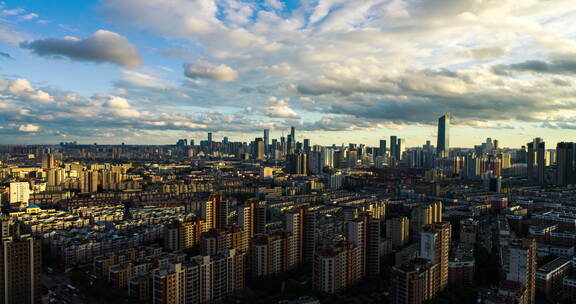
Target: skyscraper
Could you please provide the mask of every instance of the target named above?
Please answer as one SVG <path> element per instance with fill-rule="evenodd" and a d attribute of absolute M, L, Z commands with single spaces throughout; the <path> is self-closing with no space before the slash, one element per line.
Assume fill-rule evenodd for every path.
<path fill-rule="evenodd" d="M 557 184 L 564 186 L 572 184 L 576 184 L 576 143 L 561 142 L 557 144 Z"/>
<path fill-rule="evenodd" d="M 397 147 L 396 149 L 397 143 L 397 136 L 391 136 L 390 139 L 390 156 L 395 158 L 396 157 L 396 153 Z"/>
<path fill-rule="evenodd" d="M 295 131 L 295 127 L 293 126 L 291 127 L 291 131 L 290 135 L 292 136 L 292 139 L 294 143 L 296 142 Z"/>
<path fill-rule="evenodd" d="M 254 156 L 253 154 L 254 159 L 260 160 L 264 160 L 265 158 L 265 144 L 262 138 L 256 138 L 254 142 Z"/>
<path fill-rule="evenodd" d="M 380 140 L 379 151 L 378 155 L 379 154 L 381 156 L 385 156 L 386 154 L 387 148 L 387 144 L 386 140 Z"/>
<path fill-rule="evenodd" d="M 437 154 L 441 157 L 449 157 L 449 139 L 450 135 L 449 132 L 451 115 L 452 114 L 448 113 L 443 116 L 439 118 L 438 123 L 437 147 Z"/>
<path fill-rule="evenodd" d="M 264 138 L 264 151 L 266 155 L 269 155 L 270 150 L 269 147 L 270 142 L 269 141 L 269 129 L 264 129 L 263 140 Z"/>

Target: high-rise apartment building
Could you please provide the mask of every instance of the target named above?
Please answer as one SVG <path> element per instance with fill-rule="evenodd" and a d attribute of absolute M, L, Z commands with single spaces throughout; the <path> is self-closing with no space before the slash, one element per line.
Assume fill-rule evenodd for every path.
<path fill-rule="evenodd" d="M 393 248 L 400 248 L 407 244 L 409 240 L 409 219 L 406 217 L 397 217 L 390 219 L 386 220 L 386 237 L 391 244 Z"/>
<path fill-rule="evenodd" d="M 28 182 L 11 182 L 10 185 L 10 198 L 9 196 L 10 203 L 21 203 L 21 205 L 26 206 L 28 205 L 30 197 L 30 186 Z"/>
<path fill-rule="evenodd" d="M 42 154 L 41 161 L 41 167 L 44 171 L 45 170 L 51 169 L 56 167 L 54 154 L 52 153 L 44 153 L 46 154 Z"/>
<path fill-rule="evenodd" d="M 434 203 L 428 204 L 417 207 L 412 210 L 411 214 L 411 218 L 410 227 L 413 237 L 418 238 L 420 237 L 420 233 L 425 226 L 438 222 L 442 222 L 442 209 L 443 207 L 442 202 L 436 202 Z"/>
<path fill-rule="evenodd" d="M 360 247 L 360 261 L 361 267 L 360 277 L 370 276 L 371 277 L 378 276 L 380 272 L 380 220 L 371 216 L 369 213 L 360 213 L 356 219 L 347 221 L 348 239 L 354 246 Z"/>
<path fill-rule="evenodd" d="M 450 135 L 449 131 L 450 127 L 451 114 L 448 113 L 443 116 L 439 118 L 438 123 L 437 146 L 437 154 L 441 157 L 449 157 L 449 139 Z"/>
<path fill-rule="evenodd" d="M 435 285 L 438 289 L 433 293 L 435 294 L 445 289 L 448 284 L 448 271 L 449 255 L 451 236 L 451 226 L 449 222 L 438 222 L 424 227 L 423 231 L 421 232 L 420 247 L 420 257 L 429 260 L 434 264 L 438 264 L 439 266 L 438 274 L 435 280 Z"/>
<path fill-rule="evenodd" d="M 20 235 L 12 237 L 6 237 L 2 239 L 0 255 L 0 268 L 1 272 L 0 281 L 0 303 L 7 304 L 38 304 L 42 303 L 41 299 L 42 289 L 41 281 L 42 261 L 42 245 L 40 240 L 35 239 L 29 235 Z"/>
<path fill-rule="evenodd" d="M 314 256 L 313 269 L 313 276 L 312 280 L 314 289 L 330 294 L 336 294 L 342 291 L 351 285 L 359 281 L 362 277 L 360 272 L 361 268 L 361 248 L 348 242 L 342 242 L 318 251 Z"/>
<path fill-rule="evenodd" d="M 520 304 L 531 304 L 535 303 L 535 295 L 536 289 L 535 285 L 536 281 L 536 259 L 537 255 L 536 248 L 536 241 L 533 239 L 514 239 L 509 242 L 507 250 L 506 268 L 506 280 L 516 282 L 522 284 L 526 289 L 525 302 Z"/>
<path fill-rule="evenodd" d="M 286 231 L 296 236 L 297 240 L 297 247 L 296 249 L 298 257 L 298 264 L 303 261 L 312 262 L 315 249 L 316 213 L 312 211 L 306 206 L 298 206 L 293 210 L 286 213 Z"/>
<path fill-rule="evenodd" d="M 418 258 L 397 266 L 392 267 L 390 283 L 390 296 L 392 304 L 422 304 L 430 300 L 436 295 L 435 290 L 437 290 L 435 279 L 438 275 L 439 265 L 433 263 L 428 260 Z"/>
<path fill-rule="evenodd" d="M 164 248 L 174 251 L 185 250 L 193 248 L 199 245 L 201 233 L 205 231 L 206 226 L 204 221 L 197 218 L 196 219 L 185 221 L 175 221 L 164 226 Z"/>
<path fill-rule="evenodd" d="M 239 207 L 238 212 L 238 223 L 245 233 L 247 240 L 259 234 L 266 234 L 266 202 L 259 202 L 255 200 L 249 200 L 244 205 Z"/>
<path fill-rule="evenodd" d="M 253 277 L 263 277 L 277 274 L 286 271 L 295 267 L 299 264 L 298 241 L 297 235 L 287 232 L 281 232 L 270 235 L 260 235 L 251 239 L 250 254 L 250 272 Z"/>
<path fill-rule="evenodd" d="M 154 270 L 152 275 L 153 279 L 152 289 L 153 295 L 153 304 L 186 304 L 191 303 L 195 304 L 210 303 L 220 300 L 239 290 L 243 289 L 245 285 L 245 277 L 244 279 L 246 254 L 234 249 L 230 249 L 211 256 L 199 256 L 193 257 L 189 263 L 181 263 L 169 264 L 163 267 Z"/>

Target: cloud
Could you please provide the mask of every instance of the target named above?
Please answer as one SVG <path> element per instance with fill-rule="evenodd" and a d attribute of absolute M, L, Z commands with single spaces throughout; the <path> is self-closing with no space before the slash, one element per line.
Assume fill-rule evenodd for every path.
<path fill-rule="evenodd" d="M 263 113 L 267 116 L 273 118 L 281 118 L 298 119 L 299 115 L 292 109 L 289 106 L 287 101 L 283 99 L 279 99 L 275 97 L 270 97 L 269 102 L 273 104 L 264 108 Z"/>
<path fill-rule="evenodd" d="M 28 13 L 30 14 L 23 15 L 19 18 L 26 20 L 29 20 L 34 19 L 39 17 L 40 16 L 34 13 Z"/>
<path fill-rule="evenodd" d="M 9 54 L 4 52 L 0 52 L 0 57 L 7 59 L 13 59 L 11 60 L 15 59 Z"/>
<path fill-rule="evenodd" d="M 31 101 L 45 103 L 49 103 L 54 101 L 54 98 L 48 93 L 44 91 L 34 89 L 28 80 L 24 78 L 13 79 L 15 80 L 6 81 L 0 78 L 0 83 L 4 83 L 0 87 L 0 91 L 5 90 L 7 93 L 27 101 Z"/>
<path fill-rule="evenodd" d="M 235 81 L 238 75 L 237 71 L 227 65 L 223 64 L 216 66 L 203 62 L 190 62 L 184 64 L 184 75 L 192 79 L 207 79 L 216 81 L 221 82 L 230 82 Z"/>
<path fill-rule="evenodd" d="M 47 57 L 64 56 L 72 60 L 102 63 L 106 62 L 133 68 L 141 65 L 141 58 L 139 53 L 135 47 L 124 37 L 114 32 L 103 30 L 99 30 L 91 36 L 85 39 L 80 39 L 73 37 L 66 37 L 62 39 L 51 38 L 19 43 L 22 48 L 30 49 L 36 54 L 40 56 Z"/>
<path fill-rule="evenodd" d="M 183 50 L 176 47 L 169 47 L 171 48 L 166 48 L 161 51 L 161 54 L 166 57 L 173 58 L 175 58 L 186 59 L 191 57 L 191 54 L 188 52 Z"/>
<path fill-rule="evenodd" d="M 576 59 L 572 60 L 567 59 L 565 60 L 555 60 L 548 62 L 540 60 L 530 60 L 518 63 L 511 64 L 507 65 L 498 65 L 493 68 L 493 71 L 498 74 L 505 75 L 511 72 L 517 71 L 520 72 L 530 72 L 548 74 L 576 74 Z"/>
<path fill-rule="evenodd" d="M 119 81 L 115 82 L 115 85 L 119 87 L 139 88 L 160 89 L 164 89 L 170 86 L 162 80 L 152 75 L 145 73 L 138 72 L 130 70 L 123 70 L 121 73 L 121 77 Z"/>
<path fill-rule="evenodd" d="M 123 118 L 136 118 L 140 117 L 140 112 L 132 108 L 128 101 L 124 98 L 115 96 L 112 96 L 104 103 L 104 107 L 108 108 L 112 114 L 118 117 Z"/>
<path fill-rule="evenodd" d="M 24 124 L 19 126 L 18 130 L 22 132 L 38 132 L 40 129 L 41 128 L 37 125 L 31 124 Z"/>
<path fill-rule="evenodd" d="M 16 94 L 16 95 L 32 91 L 34 90 L 32 86 L 28 80 L 23 78 L 17 78 L 19 79 L 11 80 L 7 88 L 7 92 L 11 94 Z"/>

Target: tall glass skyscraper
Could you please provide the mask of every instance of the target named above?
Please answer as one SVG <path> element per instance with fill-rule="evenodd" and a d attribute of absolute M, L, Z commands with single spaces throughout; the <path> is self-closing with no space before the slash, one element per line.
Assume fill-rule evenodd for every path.
<path fill-rule="evenodd" d="M 449 132 L 451 115 L 452 114 L 448 113 L 438 119 L 438 125 L 437 150 L 437 154 L 441 157 L 448 156 L 449 154 L 449 136 L 450 138 Z"/>

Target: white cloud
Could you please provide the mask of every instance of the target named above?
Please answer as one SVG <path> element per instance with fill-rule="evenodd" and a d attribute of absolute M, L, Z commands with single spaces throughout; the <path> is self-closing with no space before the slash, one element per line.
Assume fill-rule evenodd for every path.
<path fill-rule="evenodd" d="M 21 19 L 28 20 L 34 19 L 39 17 L 40 16 L 34 13 L 30 13 L 25 15 L 24 15 L 20 17 Z"/>
<path fill-rule="evenodd" d="M 284 99 L 279 99 L 273 96 L 269 98 L 269 101 L 272 105 L 264 108 L 263 112 L 266 116 L 274 118 L 284 118 L 295 119 L 299 118 L 299 114 L 289 107 L 288 102 Z"/>
<path fill-rule="evenodd" d="M 192 62 L 184 64 L 184 74 L 188 77 L 194 79 L 208 79 L 221 82 L 230 82 L 235 81 L 238 75 L 237 71 L 227 65 L 221 64 L 217 66 L 212 65 L 208 63 L 202 62 Z"/>
<path fill-rule="evenodd" d="M 38 132 L 40 129 L 41 128 L 37 125 L 31 124 L 24 124 L 19 126 L 18 130 L 22 132 Z"/>
<path fill-rule="evenodd" d="M 54 98 L 48 93 L 41 90 L 37 90 L 37 91 L 30 93 L 25 94 L 24 97 L 33 101 L 41 102 L 46 103 L 53 102 L 54 100 Z"/>
<path fill-rule="evenodd" d="M 7 92 L 11 94 L 21 94 L 27 92 L 33 91 L 34 90 L 32 86 L 28 80 L 23 78 L 17 78 L 19 79 L 11 80 L 7 88 Z"/>
<path fill-rule="evenodd" d="M 152 75 L 135 71 L 129 70 L 123 70 L 121 74 L 121 78 L 116 84 L 117 86 L 124 87 L 142 88 L 159 89 L 164 89 L 170 87 L 164 81 Z"/>
<path fill-rule="evenodd" d="M 137 118 L 142 114 L 138 111 L 132 108 L 128 101 L 124 98 L 115 96 L 111 96 L 105 103 L 104 106 L 109 109 L 112 114 L 118 117 L 123 118 Z"/>

